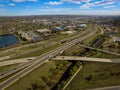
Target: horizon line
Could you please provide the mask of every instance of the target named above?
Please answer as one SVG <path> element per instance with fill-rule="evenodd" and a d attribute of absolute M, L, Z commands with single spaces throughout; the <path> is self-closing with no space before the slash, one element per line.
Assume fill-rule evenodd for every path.
<path fill-rule="evenodd" d="M 37 15 L 0 15 L 0 17 L 18 17 L 31 16 L 120 16 L 120 15 L 91 15 L 89 14 L 90 15 L 85 14 L 87 15 L 83 15 L 77 14 L 79 15 L 75 14 L 47 14 L 39 15 L 35 14 Z"/>

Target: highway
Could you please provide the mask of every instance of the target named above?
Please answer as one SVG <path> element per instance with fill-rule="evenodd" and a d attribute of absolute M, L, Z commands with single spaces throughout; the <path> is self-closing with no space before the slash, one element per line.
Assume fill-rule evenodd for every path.
<path fill-rule="evenodd" d="M 88 46 L 81 44 L 79 44 L 80 46 L 86 48 L 98 51 L 110 54 L 118 56 L 120 56 L 120 53 L 117 53 L 113 52 L 100 49 Z"/>
<path fill-rule="evenodd" d="M 104 32 L 103 27 L 102 29 L 99 25 L 95 24 L 97 28 L 98 27 L 100 29 L 101 33 L 100 32 L 101 35 L 105 33 Z"/>
<path fill-rule="evenodd" d="M 17 72 L 17 71 L 20 71 L 21 69 L 26 68 L 27 66 L 30 66 L 36 59 L 33 60 L 33 61 L 21 65 L 4 72 L 6 72 L 0 73 L 0 79 L 1 79 L 13 73 Z M 82 32 L 83 32 L 78 34 L 78 35 L 68 38 L 67 39 L 65 38 L 65 39 L 61 40 L 61 42 L 64 40 L 66 41 L 67 40 L 67 42 L 66 43 L 68 43 L 68 41 L 70 41 L 72 39 L 72 40 L 78 37 L 79 38 L 80 36 L 85 35 L 86 33 L 89 33 L 92 28 L 91 29 L 92 25 L 90 25 L 89 29 Z M 40 50 L 40 49 L 42 49 L 43 47 L 37 48 L 37 49 L 32 49 L 32 50 L 29 50 L 29 52 L 27 51 L 27 52 L 24 52 L 24 54 L 23 53 L 19 53 L 19 54 L 13 54 L 13 55 L 11 55 L 13 59 L 13 57 L 17 57 L 25 54 L 28 54 L 29 52 L 33 52 L 34 51 L 35 52 L 35 50 L 36 50 L 37 53 L 38 49 Z M 2 58 L 0 58 L 1 62 L 2 60 L 10 59 L 10 56 L 2 57 Z M 49 47 L 52 46 L 51 44 L 53 43 L 50 44 L 45 47 Z M 60 43 L 59 41 L 58 43 Z M 49 46 L 49 45 L 51 45 Z M 57 44 L 57 43 L 56 44 Z M 38 57 L 39 58 L 39 57 Z"/>
<path fill-rule="evenodd" d="M 33 61 L 35 62 L 33 62 L 28 65 L 26 65 L 26 64 L 21 67 L 27 67 L 16 74 L 5 81 L 0 84 L 0 90 L 4 89 L 5 88 L 16 81 L 17 80 L 29 73 L 33 70 L 37 68 L 43 63 L 47 60 L 52 58 L 56 56 L 61 52 L 67 49 L 81 41 L 88 38 L 93 35 L 97 32 L 97 30 L 93 30 L 92 32 L 92 29 L 90 33 L 80 37 L 76 39 L 64 44 L 61 46 L 55 49 L 44 54 L 40 56 L 35 60 Z M 19 68 L 15 69 L 16 70 Z"/>
<path fill-rule="evenodd" d="M 83 33 L 78 33 L 78 34 L 69 38 L 64 38 L 66 39 L 61 40 L 58 42 L 52 42 L 51 43 L 49 42 L 50 43 L 46 42 L 41 41 L 43 42 L 38 42 L 34 44 L 25 45 L 18 47 L 13 48 L 8 50 L 2 51 L 2 53 L 0 53 L 0 55 L 2 55 L 8 52 L 12 52 L 11 53 L 14 51 L 15 52 L 17 50 L 21 50 L 19 49 L 25 48 L 31 46 L 33 46 L 41 44 L 46 44 L 45 47 L 40 47 L 33 49 L 23 52 L 20 52 L 15 54 L 7 55 L 9 56 L 0 57 L 0 61 L 6 60 L 20 56 L 30 53 L 40 50 L 44 49 L 45 48 L 53 46 L 61 43 L 62 42 L 67 41 L 68 42 L 77 38 L 80 37 L 80 36 L 85 34 L 91 30 L 89 29 L 82 32 Z M 93 27 L 92 26 L 91 24 L 89 28 Z"/>
<path fill-rule="evenodd" d="M 14 54 L 8 56 L 2 57 L 1 56 L 0 61 L 3 61 L 4 60 L 13 58 L 21 56 L 27 54 L 37 51 L 41 50 L 45 48 L 47 48 L 58 44 L 55 42 L 51 42 L 53 43 L 48 44 L 43 47 L 40 47 L 33 49 L 27 51 Z"/>
<path fill-rule="evenodd" d="M 98 58 L 84 57 L 70 56 L 57 56 L 51 60 L 57 60 L 55 61 L 60 60 L 69 60 L 67 61 L 71 60 L 75 61 L 73 60 L 86 61 L 97 62 L 101 62 L 114 63 L 120 63 L 120 59 L 108 59 Z"/>
<path fill-rule="evenodd" d="M 25 48 L 31 46 L 33 46 L 41 44 L 46 44 L 50 42 L 41 41 L 39 42 L 33 43 L 24 45 L 17 47 L 16 47 L 2 51 L 1 51 L 0 55 L 2 55 L 9 52 L 15 52 L 17 50 L 21 50 L 19 49 Z"/>
<path fill-rule="evenodd" d="M 35 59 L 37 57 L 31 57 L 29 58 L 24 58 L 12 60 L 8 60 L 2 61 L 0 63 L 0 67 L 2 66 L 13 65 L 11 64 L 23 63 L 30 62 L 30 61 Z M 0 75 L 1 75 L 1 74 L 0 73 Z"/>

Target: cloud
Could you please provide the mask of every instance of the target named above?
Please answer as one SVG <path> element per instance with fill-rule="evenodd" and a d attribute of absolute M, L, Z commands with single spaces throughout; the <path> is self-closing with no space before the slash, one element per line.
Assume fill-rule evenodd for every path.
<path fill-rule="evenodd" d="M 81 4 L 81 2 L 90 2 L 90 0 L 60 0 L 59 2 L 55 1 L 50 1 L 46 4 L 53 5 L 59 5 L 65 3 L 65 2 L 70 3 L 77 4 Z"/>
<path fill-rule="evenodd" d="M 69 8 L 48 8 L 46 9 L 40 9 L 39 11 L 47 12 L 45 11 L 49 12 L 53 12 L 54 10 L 54 12 L 65 11 L 72 10 Z"/>
<path fill-rule="evenodd" d="M 15 2 L 24 2 L 26 0 L 12 0 Z"/>
<path fill-rule="evenodd" d="M 106 6 L 103 8 L 114 8 L 116 6 L 113 5 L 111 6 Z"/>
<path fill-rule="evenodd" d="M 39 0 L 11 0 L 14 2 L 24 2 L 26 1 L 31 2 L 35 2 Z"/>
<path fill-rule="evenodd" d="M 81 2 L 90 2 L 90 0 L 61 0 L 61 2 L 67 2 L 77 4 L 81 4 Z"/>
<path fill-rule="evenodd" d="M 89 9 L 91 8 L 87 5 L 85 4 L 79 7 L 82 9 Z"/>
<path fill-rule="evenodd" d="M 35 2 L 39 0 L 25 0 L 28 1 Z"/>
<path fill-rule="evenodd" d="M 15 6 L 15 4 L 14 3 L 10 3 L 9 6 Z"/>
<path fill-rule="evenodd" d="M 113 0 L 101 0 L 103 1 L 98 1 L 93 3 L 94 6 L 102 6 L 114 4 L 116 2 Z"/>
<path fill-rule="evenodd" d="M 51 1 L 45 4 L 54 5 L 58 5 L 62 4 L 62 2 L 58 2 L 54 1 L 53 2 Z"/>
<path fill-rule="evenodd" d="M 82 8 L 88 8 L 98 6 L 104 6 L 111 5 L 117 2 L 114 2 L 118 0 L 100 0 L 102 1 L 89 2 L 84 4 L 79 7 Z"/>

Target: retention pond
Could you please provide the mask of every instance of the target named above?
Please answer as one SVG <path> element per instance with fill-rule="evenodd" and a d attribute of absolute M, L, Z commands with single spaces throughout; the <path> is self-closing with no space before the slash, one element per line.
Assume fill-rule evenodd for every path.
<path fill-rule="evenodd" d="M 19 42 L 18 38 L 14 35 L 12 34 L 8 34 L 4 35 L 0 35 L 0 48 L 6 47 L 12 45 L 13 45 Z"/>

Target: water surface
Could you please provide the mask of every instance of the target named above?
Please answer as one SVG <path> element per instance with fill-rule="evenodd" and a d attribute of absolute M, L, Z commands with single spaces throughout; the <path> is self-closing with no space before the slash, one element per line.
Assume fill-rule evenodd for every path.
<path fill-rule="evenodd" d="M 0 48 L 6 47 L 12 45 L 13 45 L 19 42 L 19 41 L 16 36 L 15 36 L 12 34 L 7 34 L 5 35 L 0 35 Z"/>

